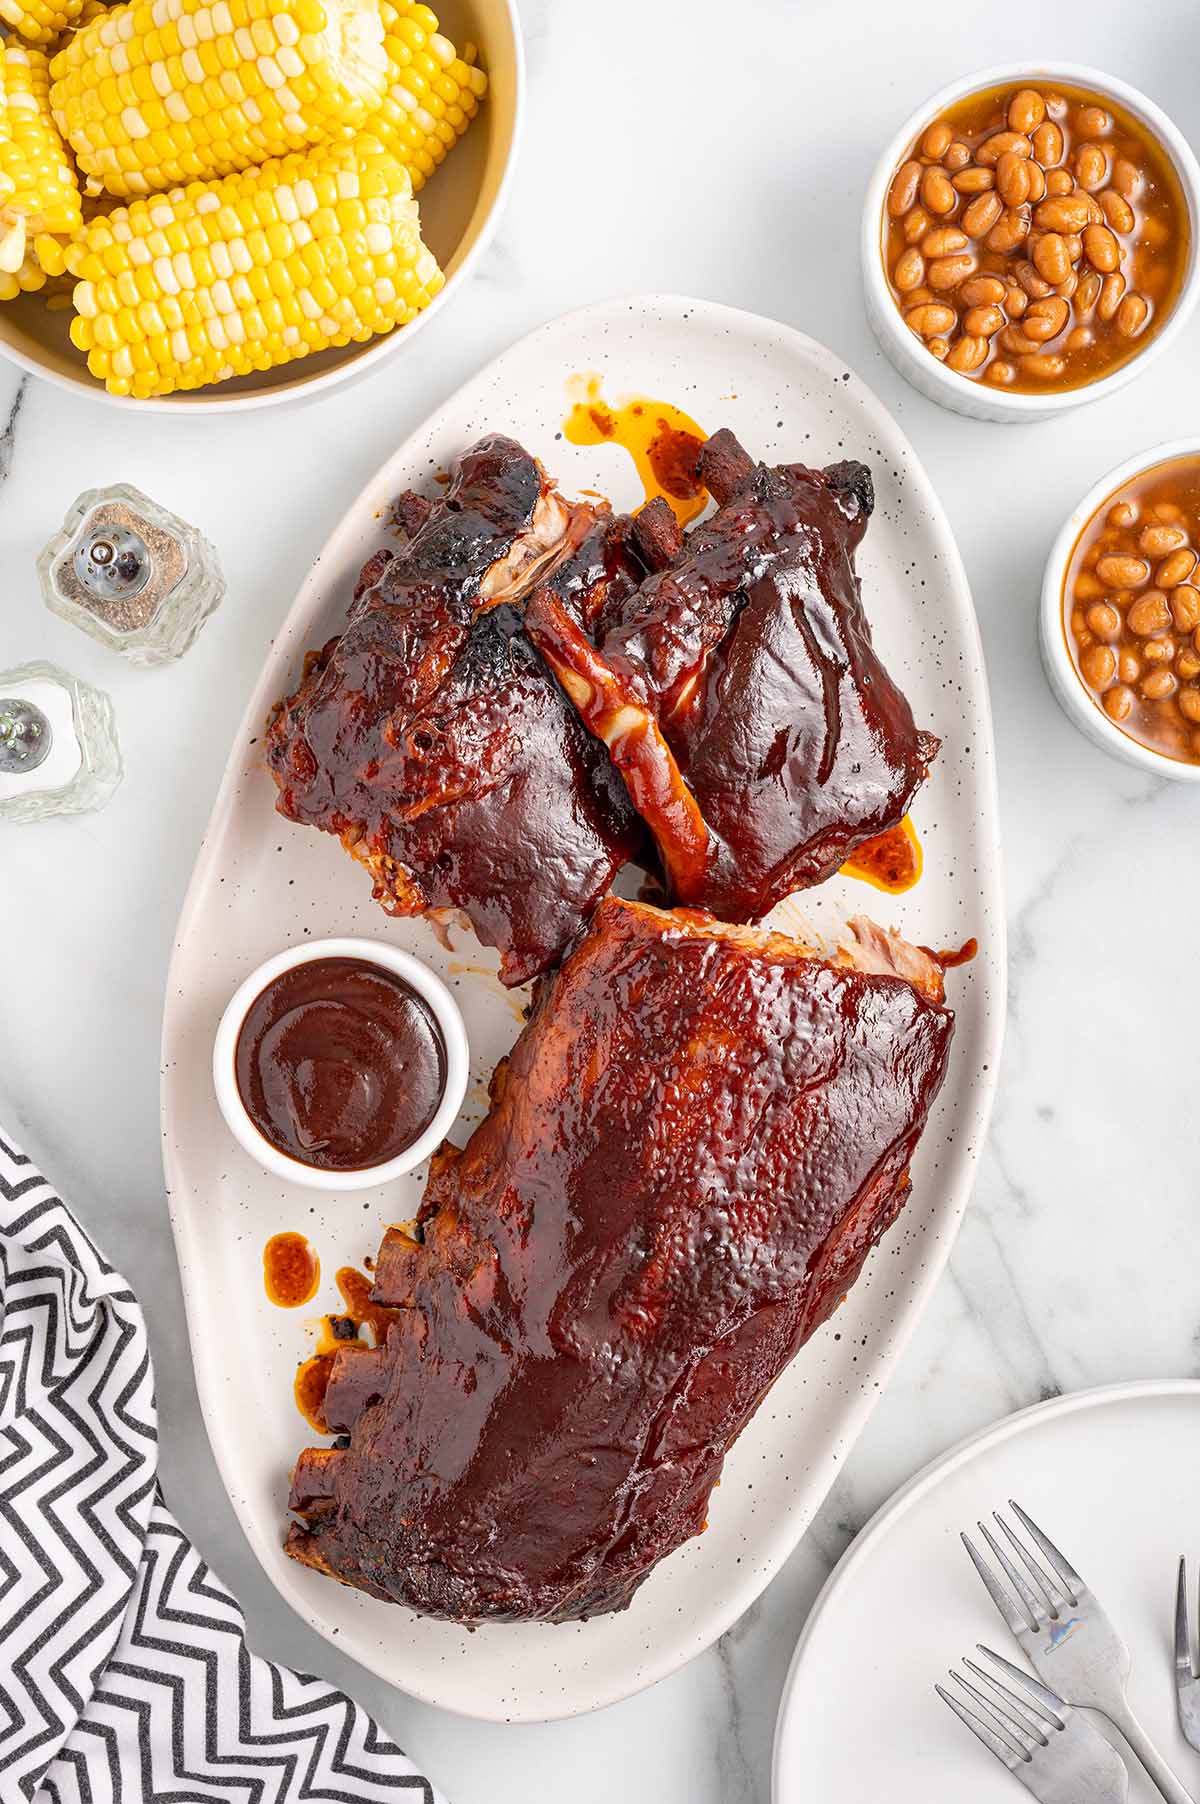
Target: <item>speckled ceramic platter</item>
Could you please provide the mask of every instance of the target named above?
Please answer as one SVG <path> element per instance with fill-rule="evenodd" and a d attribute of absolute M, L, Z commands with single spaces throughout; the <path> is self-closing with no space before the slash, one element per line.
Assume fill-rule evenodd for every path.
<path fill-rule="evenodd" d="M 415 1695 L 463 1713 L 494 1719 L 547 1719 L 606 1705 L 669 1674 L 712 1642 L 753 1601 L 794 1546 L 861 1428 L 944 1261 L 968 1197 L 995 1081 L 1004 1006 L 1004 931 L 989 702 L 977 628 L 961 562 L 943 513 L 905 438 L 876 399 L 833 354 L 785 325 L 683 298 L 646 297 L 594 306 L 537 329 L 462 389 L 385 464 L 329 539 L 276 640 L 237 737 L 183 910 L 168 984 L 162 1097 L 165 1165 L 199 1389 L 214 1453 L 245 1530 L 275 1585 L 304 1618 L 373 1671 Z M 844 1306 L 780 1380 L 732 1452 L 704 1534 L 661 1564 L 625 1613 L 570 1626 L 491 1626 L 470 1634 L 371 1600 L 290 1562 L 282 1553 L 289 1466 L 312 1437 L 291 1398 L 295 1367 L 311 1350 L 314 1318 L 338 1305 L 334 1271 L 375 1252 L 383 1225 L 415 1214 L 424 1172 L 382 1190 L 341 1195 L 298 1191 L 258 1170 L 225 1131 L 212 1091 L 209 1058 L 218 1017 L 235 986 L 263 958 L 308 935 L 371 935 L 410 947 L 455 986 L 471 1040 L 474 1080 L 460 1131 L 481 1113 L 486 1076 L 517 1033 L 523 993 L 505 994 L 494 977 L 495 958 L 458 930 L 448 951 L 424 921 L 391 922 L 371 902 L 367 877 L 330 839 L 281 821 L 261 758 L 261 726 L 273 701 L 289 687 L 305 650 L 337 630 L 357 569 L 383 537 L 382 513 L 398 490 L 427 483 L 482 431 L 504 429 L 542 457 L 566 490 L 600 490 L 622 507 L 642 499 L 631 461 L 618 447 L 576 448 L 560 437 L 568 378 L 597 371 L 611 400 L 634 392 L 677 403 L 710 431 L 726 423 L 760 457 L 820 463 L 853 455 L 872 465 L 879 502 L 858 559 L 866 605 L 885 660 L 944 747 L 913 813 L 926 853 L 922 881 L 899 899 L 839 877 L 803 899 L 806 919 L 827 932 L 864 907 L 923 943 L 949 947 L 975 935 L 980 955 L 948 980 L 958 1022 L 949 1076 L 913 1167 L 913 1199 Z M 264 1294 L 261 1253 L 268 1236 L 286 1228 L 306 1231 L 322 1260 L 322 1286 L 311 1307 L 282 1312 Z"/>

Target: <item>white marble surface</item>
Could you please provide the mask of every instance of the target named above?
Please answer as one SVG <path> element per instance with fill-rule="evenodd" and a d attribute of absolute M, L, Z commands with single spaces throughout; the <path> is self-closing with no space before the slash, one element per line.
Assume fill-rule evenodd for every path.
<path fill-rule="evenodd" d="M 1111 401 L 1027 430 L 971 425 L 907 390 L 882 359 L 866 327 L 856 276 L 858 204 L 879 143 L 921 97 L 965 69 L 1034 53 L 1093 62 L 1145 88 L 1200 142 L 1200 23 L 1189 0 L 1019 10 L 963 0 L 928 30 L 888 0 L 759 0 L 740 9 L 700 0 L 521 0 L 531 66 L 529 125 L 515 198 L 479 277 L 425 337 L 370 384 L 306 409 L 211 421 L 126 417 L 0 370 L 0 666 L 49 655 L 111 690 L 119 710 L 129 777 L 107 812 L 68 824 L 0 828 L 0 1111 L 135 1285 L 151 1317 L 163 1428 L 163 1477 L 173 1508 L 243 1600 L 261 1650 L 339 1678 L 361 1696 L 459 1804 L 572 1797 L 576 1804 L 766 1804 L 773 1718 L 791 1646 L 818 1587 L 858 1526 L 911 1471 L 968 1431 L 1057 1389 L 1200 1369 L 1200 1310 L 1191 1239 L 1199 1198 L 1196 1096 L 1200 977 L 1194 946 L 1200 885 L 1200 796 L 1109 761 L 1074 733 L 1049 697 L 1036 657 L 1035 603 L 1043 558 L 1061 517 L 1098 474 L 1135 448 L 1197 430 L 1200 325 L 1169 359 Z M 158 1161 L 157 1086 L 160 1003 L 173 923 L 234 725 L 267 642 L 327 529 L 399 437 L 478 365 L 542 318 L 602 295 L 658 286 L 775 314 L 834 346 L 893 406 L 939 487 L 966 558 L 989 659 L 998 741 L 1011 939 L 1011 1017 L 1000 1094 L 976 1196 L 946 1275 L 840 1484 L 785 1572 L 721 1645 L 652 1693 L 577 1723 L 508 1730 L 459 1721 L 388 1691 L 307 1632 L 269 1590 L 231 1514 L 210 1457 L 196 1404 Z M 231 596 L 182 665 L 163 673 L 134 672 L 39 607 L 32 560 L 79 489 L 123 477 L 199 523 L 220 547 Z"/>

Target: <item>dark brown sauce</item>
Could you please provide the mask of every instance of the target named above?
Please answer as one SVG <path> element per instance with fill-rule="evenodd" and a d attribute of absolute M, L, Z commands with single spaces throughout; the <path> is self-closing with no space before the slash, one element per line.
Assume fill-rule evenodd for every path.
<path fill-rule="evenodd" d="M 234 1069 L 242 1102 L 261 1133 L 276 1149 L 314 1169 L 355 1170 L 382 1164 L 409 1148 L 432 1123 L 445 1087 L 446 1053 L 439 1027 L 424 1001 L 401 978 L 365 960 L 323 957 L 295 966 L 272 981 L 251 1004 L 238 1037 Z"/>
<path fill-rule="evenodd" d="M 302 1415 L 319 1434 L 332 1433 L 324 1416 L 324 1400 L 335 1357 L 339 1351 L 364 1351 L 385 1341 L 388 1327 L 400 1312 L 371 1303 L 370 1297 L 373 1281 L 369 1275 L 347 1265 L 337 1271 L 336 1282 L 345 1306 L 345 1313 L 331 1313 L 321 1318 L 314 1354 L 298 1367 L 294 1385 L 295 1400 Z"/>
<path fill-rule="evenodd" d="M 975 958 L 979 950 L 978 940 L 974 937 L 969 937 L 957 950 L 949 949 L 936 950 L 923 946 L 919 948 L 935 960 L 945 969 L 949 969 L 964 965 Z"/>
<path fill-rule="evenodd" d="M 320 1280 L 320 1264 L 317 1254 L 305 1236 L 292 1230 L 274 1234 L 267 1242 L 263 1252 L 264 1285 L 268 1296 L 273 1303 L 281 1307 L 294 1308 L 308 1301 L 315 1295 Z"/>

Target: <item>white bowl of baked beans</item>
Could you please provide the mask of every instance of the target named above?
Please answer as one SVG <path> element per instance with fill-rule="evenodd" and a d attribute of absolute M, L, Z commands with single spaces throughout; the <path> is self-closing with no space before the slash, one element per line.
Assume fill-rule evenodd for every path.
<path fill-rule="evenodd" d="M 1183 329 L 1200 293 L 1200 168 L 1184 136 L 1151 100 L 1117 78 L 1072 63 L 1009 65 L 980 71 L 941 90 L 907 120 L 884 151 L 868 188 L 862 227 L 862 263 L 868 315 L 882 347 L 896 368 L 927 397 L 968 417 L 1004 423 L 1040 420 L 1116 391 L 1165 350 Z"/>
<path fill-rule="evenodd" d="M 1096 745 L 1142 770 L 1179 780 L 1200 783 L 1200 437 L 1165 443 L 1132 457 L 1099 480 L 1066 520 L 1049 555 L 1044 576 L 1039 621 L 1040 650 L 1050 686 L 1069 717 Z"/>

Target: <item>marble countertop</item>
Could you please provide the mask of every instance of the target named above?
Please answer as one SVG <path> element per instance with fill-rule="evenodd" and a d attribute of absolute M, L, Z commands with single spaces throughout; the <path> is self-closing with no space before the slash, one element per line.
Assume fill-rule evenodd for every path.
<path fill-rule="evenodd" d="M 241 1597 L 260 1651 L 339 1680 L 371 1708 L 458 1804 L 505 1804 L 569 1794 L 576 1804 L 766 1804 L 773 1719 L 792 1646 L 820 1585 L 861 1524 L 909 1474 L 970 1430 L 1057 1391 L 1137 1377 L 1200 1374 L 1200 1305 L 1188 1245 L 1196 1214 L 1200 972 L 1193 947 L 1200 883 L 1197 791 L 1137 773 L 1093 750 L 1058 712 L 1037 663 L 1034 613 L 1044 557 L 1062 517 L 1099 474 L 1137 448 L 1198 431 L 1200 323 L 1167 359 L 1113 399 L 1032 428 L 981 426 L 943 412 L 910 390 L 882 359 L 864 317 L 856 266 L 860 199 L 879 144 L 922 97 L 962 71 L 1031 54 L 1090 62 L 1145 88 L 1200 143 L 1200 23 L 1189 0 L 1165 0 L 1138 15 L 1122 0 L 1039 13 L 963 0 L 927 31 L 913 6 L 762 0 L 741 10 L 709 0 L 522 0 L 530 79 L 528 131 L 513 202 L 478 276 L 444 316 L 371 382 L 304 409 L 204 420 L 125 416 L 0 368 L 0 667 L 48 655 L 110 690 L 119 712 L 128 778 L 107 811 L 69 823 L 0 828 L 0 1112 L 135 1286 L 149 1314 L 157 1367 L 166 1493 L 186 1528 Z M 159 1164 L 157 1039 L 172 929 L 233 730 L 269 640 L 326 533 L 394 443 L 478 366 L 543 318 L 600 296 L 658 288 L 697 294 L 787 320 L 829 344 L 883 396 L 913 440 L 945 502 L 973 587 L 989 664 L 998 745 L 1011 952 L 1010 1022 L 998 1101 L 973 1203 L 944 1277 L 843 1476 L 785 1571 L 718 1646 L 655 1690 L 593 1718 L 504 1730 L 445 1716 L 372 1680 L 302 1626 L 270 1589 L 236 1524 L 211 1459 L 196 1401 Z M 198 524 L 219 546 L 231 596 L 182 665 L 150 675 L 127 667 L 40 608 L 33 559 L 78 490 L 117 478 L 133 481 Z"/>

